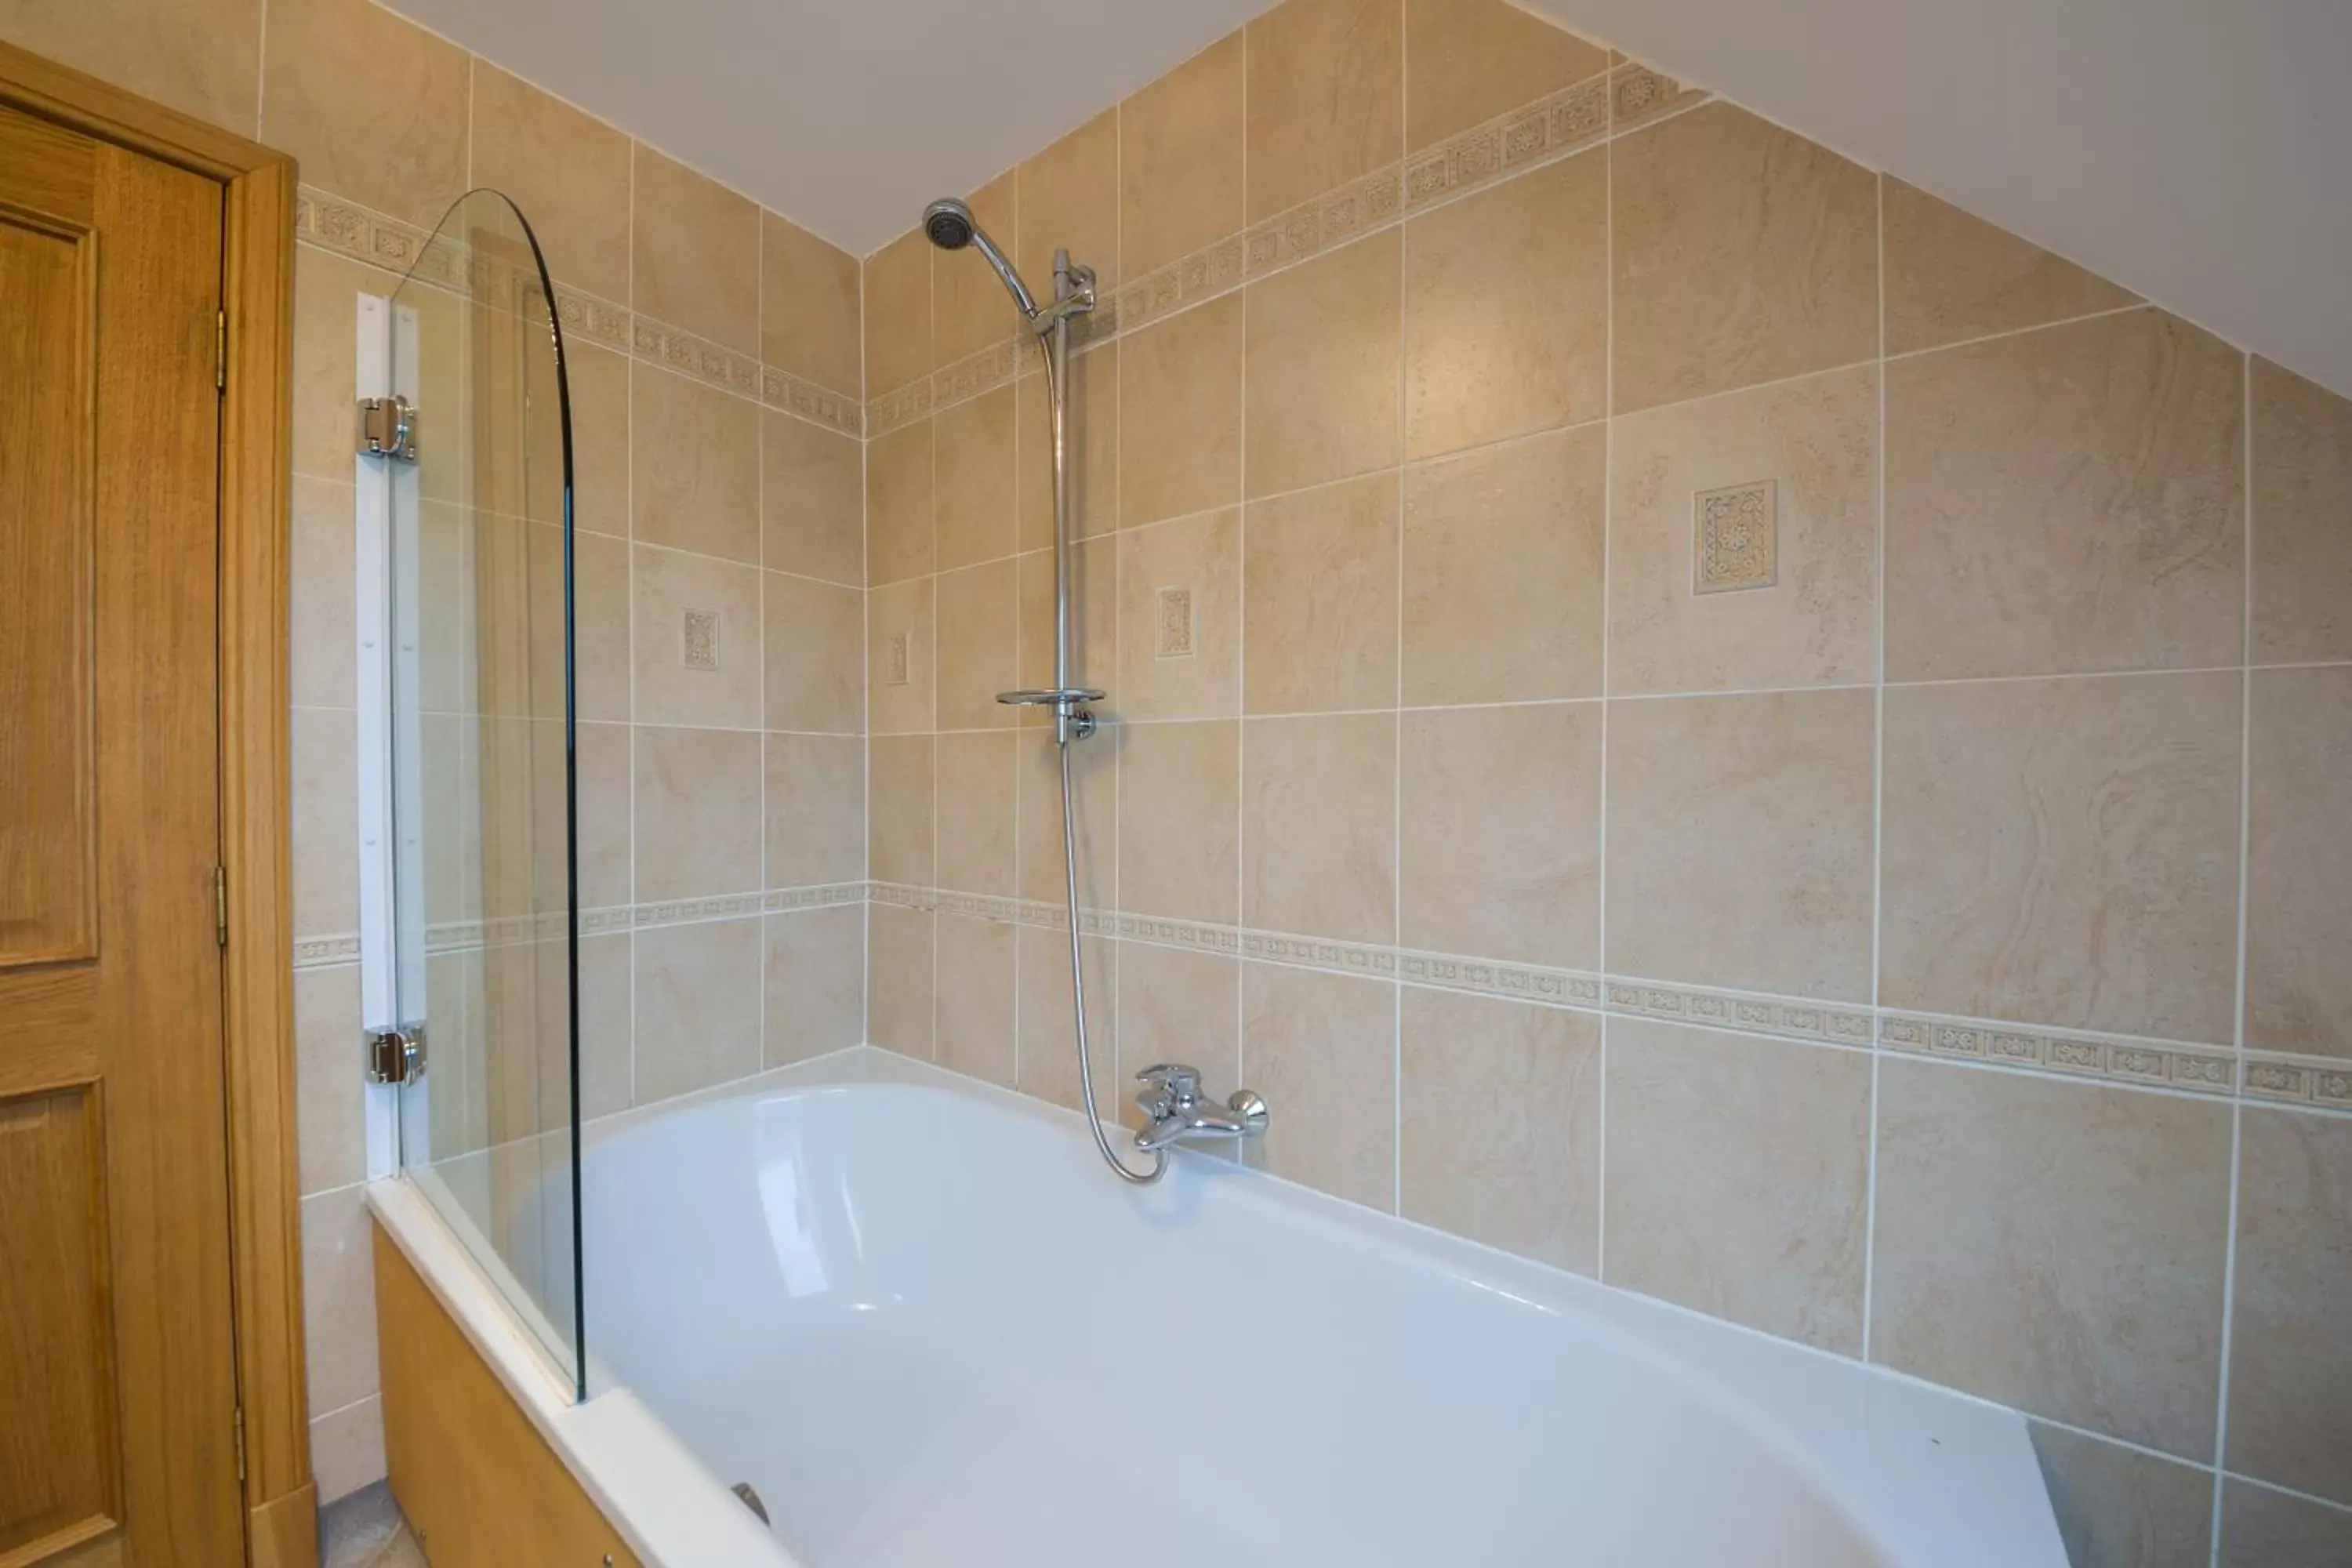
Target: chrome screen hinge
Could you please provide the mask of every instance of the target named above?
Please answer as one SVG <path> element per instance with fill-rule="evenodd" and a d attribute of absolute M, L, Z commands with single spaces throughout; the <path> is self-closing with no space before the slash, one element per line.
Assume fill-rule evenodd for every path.
<path fill-rule="evenodd" d="M 225 949 L 228 944 L 229 921 L 226 868 L 216 864 L 212 872 L 215 924 L 216 945 Z"/>
<path fill-rule="evenodd" d="M 394 1085 L 407 1084 L 422 1077 L 425 1065 L 425 1037 L 422 1025 L 405 1028 L 367 1032 L 365 1038 L 368 1056 L 368 1076 L 370 1082 Z"/>
<path fill-rule="evenodd" d="M 397 395 L 359 400 L 360 428 L 359 449 L 364 455 L 386 457 L 398 460 L 416 462 L 418 410 L 404 397 Z"/>

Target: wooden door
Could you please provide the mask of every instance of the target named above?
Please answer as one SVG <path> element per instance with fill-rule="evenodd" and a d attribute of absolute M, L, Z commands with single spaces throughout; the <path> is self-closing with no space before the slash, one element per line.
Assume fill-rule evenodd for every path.
<path fill-rule="evenodd" d="M 216 643 L 219 431 L 215 345 L 222 279 L 223 187 L 211 180 L 0 108 L 0 1568 L 54 1564 L 226 1568 L 242 1561 L 215 866 L 220 857 Z"/>

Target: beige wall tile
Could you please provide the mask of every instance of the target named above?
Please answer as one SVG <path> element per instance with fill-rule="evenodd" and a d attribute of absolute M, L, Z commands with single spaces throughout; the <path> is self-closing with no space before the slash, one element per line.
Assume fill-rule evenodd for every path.
<path fill-rule="evenodd" d="M 2240 677 L 2225 673 L 1888 689 L 1885 700 L 1882 1004 L 2217 1044 L 2231 1040 L 2236 923 Z"/>
<path fill-rule="evenodd" d="M 1509 180 L 1414 218 L 1405 226 L 1404 339 L 1407 456 L 1426 457 L 1524 433 L 1601 418 L 1608 411 L 1608 169 L 1605 152 L 1597 150 Z M 1507 15 L 1543 33 L 1553 29 L 1495 0 L 1443 0 Z"/>
<path fill-rule="evenodd" d="M 1250 720 L 1243 734 L 1243 924 L 1261 929 L 1346 940 L 1384 942 L 1393 940 L 1396 889 L 1396 719 L 1389 714 Z"/>
<path fill-rule="evenodd" d="M 22 0 L 10 7 L 4 27 L 6 41 L 239 134 L 253 135 L 258 98 L 263 6 L 259 0 L 231 0 L 207 5 L 157 5 L 154 0 Z"/>
<path fill-rule="evenodd" d="M 2231 1479 L 2224 1483 L 2223 1524 L 2218 1568 L 2336 1568 L 2352 1557 L 2352 1510 L 2338 1510 Z"/>
<path fill-rule="evenodd" d="M 352 932 L 358 929 L 357 804 L 355 714 L 345 709 L 297 709 L 291 718 L 292 786 L 291 802 L 291 913 L 297 937 Z"/>
<path fill-rule="evenodd" d="M 1874 699 L 1867 689 L 1612 702 L 1607 760 L 1607 968 L 1611 973 L 1857 1002 L 1870 999 Z"/>
<path fill-rule="evenodd" d="M 352 1186 L 303 1199 L 301 1205 L 302 1274 L 305 1308 L 309 1407 L 313 1417 L 347 1406 L 379 1391 L 370 1220 L 361 1188 Z"/>
<path fill-rule="evenodd" d="M 1590 970 L 1599 964 L 1601 727 L 1599 703 L 1408 711 L 1402 719 L 1400 942 L 1410 948 Z"/>
<path fill-rule="evenodd" d="M 936 252 L 919 229 L 911 229 L 868 257 L 863 264 L 865 395 L 871 399 L 928 374 L 931 366 L 933 336 L 931 285 L 932 258 Z"/>
<path fill-rule="evenodd" d="M 858 732 L 866 727 L 866 595 L 859 590 L 770 572 L 762 574 L 764 693 L 767 727 L 779 730 Z M 928 628 L 922 650 L 928 658 Z"/>
<path fill-rule="evenodd" d="M 2249 818 L 2244 1044 L 2250 1047 L 2352 1058 L 2352 840 L 2342 822 L 2347 779 L 2352 779 L 2352 668 L 2255 671 L 2252 677 Z"/>
<path fill-rule="evenodd" d="M 1229 504 L 1240 498 L 1243 300 L 1235 292 L 1144 328 L 1121 342 L 1118 415 L 1128 453 L 1119 473 L 1119 518 L 1126 528 Z"/>
<path fill-rule="evenodd" d="M 583 1120 L 618 1113 L 631 1107 L 634 1070 L 633 937 L 625 933 L 582 939 L 579 947 L 580 999 L 579 1080 Z M 559 957 L 541 967 L 541 978 L 553 994 L 543 1016 L 560 1053 L 570 1008 L 563 990 L 570 969 Z M 542 1078 L 542 1091 L 559 1100 L 547 1124 L 560 1127 L 568 1121 L 569 1105 L 561 1103 L 569 1092 L 571 1076 L 556 1065 Z"/>
<path fill-rule="evenodd" d="M 294 323 L 291 359 L 292 465 L 295 471 L 348 483 L 352 480 L 355 434 L 353 393 L 356 384 L 356 296 L 362 291 L 388 297 L 397 289 L 399 278 L 306 245 L 296 247 Z"/>
<path fill-rule="evenodd" d="M 772 212 L 762 211 L 761 233 L 761 357 L 767 363 L 853 398 L 861 395 L 861 283 L 859 260 Z"/>
<path fill-rule="evenodd" d="M 1231 716 L 1238 711 L 1241 645 L 1241 513 L 1232 510 L 1120 532 L 1118 543 L 1118 653 L 1114 697 L 1121 716 L 1137 720 Z M 1192 652 L 1161 658 L 1160 621 L 1164 594 L 1171 589 L 1190 597 Z"/>
<path fill-rule="evenodd" d="M 582 531 L 626 537 L 631 528 L 630 362 L 625 355 L 569 337 L 564 345 L 566 381 L 572 403 L 573 428 L 573 513 L 575 528 Z"/>
<path fill-rule="evenodd" d="M 1006 386 L 939 411 L 933 421 L 937 564 L 941 571 L 998 559 L 1015 552 L 1015 388 Z"/>
<path fill-rule="evenodd" d="M 954 252 L 935 252 L 931 265 L 933 369 L 943 367 L 1016 334 L 1022 329 L 1017 307 L 976 247 Z M 967 197 L 977 222 L 1007 254 L 1019 253 L 1015 172 L 1009 170 Z"/>
<path fill-rule="evenodd" d="M 1885 290 L 1885 347 L 1888 353 L 1902 353 L 2028 328 L 2130 305 L 2137 297 L 2043 249 L 1889 175 L 1882 180 Z"/>
<path fill-rule="evenodd" d="M 1196 722 L 1137 724 L 1125 727 L 1121 738 L 1118 895 L 1122 910 L 1229 924 L 1238 920 L 1239 725 L 1228 720 Z"/>
<path fill-rule="evenodd" d="M 767 916 L 763 1066 L 774 1068 L 859 1043 L 865 1038 L 865 960 L 866 909 L 861 904 Z"/>
<path fill-rule="evenodd" d="M 1240 230 L 1245 224 L 1244 181 L 1245 41 L 1238 29 L 1126 99 L 1119 110 L 1122 258 L 1130 277 L 1138 277 Z"/>
<path fill-rule="evenodd" d="M 1070 449 L 1074 457 L 1069 475 L 1070 539 L 1080 540 L 1108 534 L 1120 525 L 1118 506 L 1120 478 L 1120 343 L 1097 344 L 1070 361 L 1071 393 L 1067 402 Z M 1055 536 L 1050 414 L 1043 373 L 1023 376 L 1014 385 L 1017 534 L 1022 551 L 1050 547 Z"/>
<path fill-rule="evenodd" d="M 1608 1020 L 1605 1279 L 1610 1282 L 1851 1356 L 1861 1349 L 1871 1110 L 1871 1058 L 1866 1054 L 1613 1016 Z"/>
<path fill-rule="evenodd" d="M 298 1095 L 298 1154 L 299 1192 L 309 1194 L 364 1182 L 368 1173 L 362 1080 L 357 1049 L 362 1026 L 359 967 L 354 963 L 298 971 L 293 975 L 294 1050 Z"/>
<path fill-rule="evenodd" d="M 1110 710 L 1123 708 L 1117 678 L 1118 544 L 1112 538 L 1080 542 L 1070 552 L 1072 682 L 1079 687 L 1111 689 Z M 1018 604 L 1016 615 L 1018 687 L 1025 689 L 1051 689 L 1056 684 L 1055 663 L 1055 569 L 1052 551 L 1035 551 L 1020 556 L 1016 564 Z M 1053 721 L 1049 709 L 1022 709 L 1013 714 L 1016 724 L 1049 728 Z"/>
<path fill-rule="evenodd" d="M 1022 1091 L 1076 1110 L 1082 1105 L 1076 1045 L 1067 932 L 1025 926 L 1017 929 L 1017 1088 Z M 1117 988 L 1114 943 L 1087 937 L 1082 946 L 1091 1072 L 1098 1112 L 1110 1118 L 1128 1097 L 1118 1068 L 1116 1045 Z"/>
<path fill-rule="evenodd" d="M 578 882 L 581 905 L 586 908 L 607 908 L 633 902 L 634 743 L 629 725 L 583 722 L 576 726 Z M 560 800 L 562 725 L 558 722 L 545 725 L 547 750 L 553 752 L 552 784 L 559 796 L 544 816 L 542 828 L 551 848 L 561 853 L 562 811 Z M 552 870 L 546 882 L 552 902 L 560 902 L 562 881 L 561 868 Z"/>
<path fill-rule="evenodd" d="M 1018 928 L 1011 924 L 942 914 L 937 918 L 937 1060 L 945 1067 L 1011 1089 L 1014 1079 L 1014 936 Z"/>
<path fill-rule="evenodd" d="M 924 731 L 933 728 L 934 660 L 934 579 L 922 577 L 877 589 L 866 595 L 867 727 L 875 733 Z"/>
<path fill-rule="evenodd" d="M 1240 1085 L 1240 961 L 1226 955 L 1124 941 L 1118 946 L 1118 1028 L 1122 1096 L 1143 1068 L 1160 1062 L 1190 1064 L 1202 1071 L 1204 1091 L 1221 1100 Z M 1131 1126 L 1140 1121 L 1129 1102 L 1120 1106 L 1123 1120 Z M 1215 1153 L 1223 1146 L 1209 1143 L 1201 1147 Z"/>
<path fill-rule="evenodd" d="M 2211 1551 L 2213 1489 L 2211 1473 L 2090 1436 L 2036 1422 L 2030 1432 L 2070 1562 L 2078 1568 L 2208 1568 Z"/>
<path fill-rule="evenodd" d="M 765 739 L 764 790 L 766 886 L 782 888 L 860 880 L 866 876 L 866 742 L 855 735 L 769 734 Z"/>
<path fill-rule="evenodd" d="M 351 758 L 354 739 L 350 715 L 338 710 L 309 710 L 295 712 L 295 899 L 297 931 L 349 931 L 356 928 L 356 805 Z M 477 918 L 481 913 L 483 776 L 478 721 L 427 713 L 421 721 L 419 748 L 425 782 L 420 816 L 425 830 L 425 901 L 428 924 Z M 337 804 L 347 813 L 322 857 L 305 843 L 307 764 L 313 761 L 303 754 L 305 723 L 312 715 L 332 715 L 344 722 L 335 764 L 342 771 L 335 784 Z M 303 915 L 305 868 L 332 868 L 351 900 L 349 922 L 339 926 L 308 925 Z"/>
<path fill-rule="evenodd" d="M 1593 1015 L 1407 986 L 1401 991 L 1401 1212 L 1407 1217 L 1589 1276 L 1598 1268 L 1601 1211 L 1600 1124 L 1601 1096 L 1601 1020 Z"/>
<path fill-rule="evenodd" d="M 1664 121 L 1612 144 L 1615 408 L 1628 411 L 1857 362 L 1875 355 L 1878 346 L 1876 181 L 1870 172 L 1728 103 L 1713 103 Z"/>
<path fill-rule="evenodd" d="M 2194 1459 L 2210 1459 L 2215 1426 L 2229 1194 L 2230 1107 L 2183 1097 L 1889 1058 L 1880 1067 L 1872 1343 L 1874 1361 L 2042 1415 Z"/>
<path fill-rule="evenodd" d="M 867 958 L 866 1041 L 870 1044 L 927 1060 L 933 1058 L 934 917 L 930 912 L 877 903 L 867 906 Z"/>
<path fill-rule="evenodd" d="M 1394 984 L 1246 962 L 1242 977 L 1243 1077 L 1277 1110 L 1255 1152 L 1271 1173 L 1377 1209 L 1393 1213 L 1397 1173 L 1395 1072 L 1397 988 Z"/>
<path fill-rule="evenodd" d="M 260 56 L 263 81 L 260 140 L 298 158 L 303 183 L 430 230 L 467 187 L 469 57 L 466 51 L 367 0 L 278 0 L 268 5 Z M 205 58 L 212 49 L 199 47 L 188 58 Z M 152 24 L 144 17 L 133 25 L 143 30 Z"/>
<path fill-rule="evenodd" d="M 1615 692 L 1639 693 L 1865 683 L 1877 678 L 1878 371 L 1868 366 L 1675 405 L 1621 419 L 1612 425 L 1610 683 Z M 1698 495 L 1761 482 L 1771 485 L 1772 569 L 1769 585 L 1698 592 Z"/>
<path fill-rule="evenodd" d="M 579 693 L 579 716 L 586 720 L 627 720 L 636 698 L 630 689 L 630 544 L 593 533 L 575 533 L 572 538 L 572 651 Z M 544 708 L 551 713 L 559 686 L 541 689 Z"/>
<path fill-rule="evenodd" d="M 866 556 L 869 585 L 894 583 L 935 570 L 935 477 L 932 422 L 927 418 L 866 442 Z"/>
<path fill-rule="evenodd" d="M 2343 1334 L 2343 1304 L 2352 1300 L 2352 1120 L 2249 1107 L 2242 1125 L 2226 1461 L 2233 1471 L 2352 1506 L 2352 1349 Z"/>
<path fill-rule="evenodd" d="M 751 918 L 640 930 L 635 936 L 635 1097 L 641 1105 L 745 1077 L 760 1069 L 762 1061 L 761 1030 L 764 935 L 762 920 Z"/>
<path fill-rule="evenodd" d="M 1006 558 L 986 565 L 943 573 L 937 578 L 938 725 L 942 731 L 1012 727 L 1015 721 L 1014 710 L 995 700 L 996 694 L 1013 689 L 1017 679 L 1017 563 Z"/>
<path fill-rule="evenodd" d="M 483 60 L 475 60 L 472 74 L 472 162 L 467 183 L 501 191 L 514 201 L 529 220 L 553 278 L 618 303 L 629 302 L 631 280 L 631 140 L 625 133 Z"/>
<path fill-rule="evenodd" d="M 783 414 L 763 409 L 761 416 L 761 458 L 762 563 L 769 568 L 844 584 L 864 585 L 863 451 L 859 441 Z"/>
<path fill-rule="evenodd" d="M 418 685 L 421 710 L 427 712 L 470 711 L 480 706 L 476 613 L 477 540 L 472 513 L 442 502 L 420 500 L 417 520 L 419 659 Z M 623 630 L 619 642 L 619 717 L 627 717 L 627 550 L 620 548 L 617 605 L 605 604 L 594 622 L 601 639 L 608 636 L 610 611 L 616 607 Z M 583 678 L 583 696 L 613 707 L 614 694 L 605 682 L 590 690 Z M 616 542 L 593 538 L 582 542 L 584 554 L 604 554 L 594 548 Z M 583 570 L 579 586 L 583 598 L 591 595 Z M 600 599 L 613 584 L 600 582 L 595 586 Z M 351 594 L 356 612 L 355 582 Z"/>
<path fill-rule="evenodd" d="M 381 1397 L 373 1397 L 312 1421 L 310 1427 L 310 1450 L 321 1508 L 383 1478 L 386 1472 Z"/>
<path fill-rule="evenodd" d="M 1395 465 L 1400 458 L 1401 244 L 1398 230 L 1359 241 L 1251 285 L 1246 292 L 1244 493 L 1255 498 Z M 1335 4 L 1338 0 L 1286 0 L 1286 5 Z"/>
<path fill-rule="evenodd" d="M 1018 737 L 1009 731 L 948 733 L 939 737 L 937 758 L 937 881 L 941 888 L 1006 898 L 1016 892 L 1015 867 Z"/>
<path fill-rule="evenodd" d="M 1403 499 L 1401 700 L 1410 705 L 1597 696 L 1601 689 L 1602 550 L 1607 452 L 1605 429 L 1597 426 L 1542 437 L 1406 470 Z"/>
<path fill-rule="evenodd" d="M 632 478 L 634 532 L 637 540 L 757 564 L 761 550 L 761 499 L 760 410 L 757 405 L 705 384 L 639 363 L 632 367 Z"/>
<path fill-rule="evenodd" d="M 1098 288 L 1106 293 L 1122 280 L 1119 186 L 1120 113 L 1117 107 L 1103 111 L 1020 164 L 1015 172 L 1020 240 L 1014 252 L 1017 268 L 1042 298 L 1051 293 L 1055 250 L 1067 250 L 1074 264 L 1096 268 Z"/>
<path fill-rule="evenodd" d="M 1049 730 L 1029 730 L 1019 732 L 1018 832 L 1016 879 L 1019 897 L 1066 908 L 1067 900 L 1059 752 Z M 1126 726 L 1105 726 L 1072 749 L 1072 792 L 1075 807 L 1079 902 L 1083 908 L 1114 908 L 1118 754 L 1126 738 Z"/>
<path fill-rule="evenodd" d="M 2257 663 L 2352 658 L 2352 525 L 2346 498 L 2352 493 L 2352 403 L 2256 356 L 2251 362 L 2252 556 L 2252 655 Z"/>
<path fill-rule="evenodd" d="M 635 796 L 636 859 L 635 895 L 643 902 L 688 899 L 756 889 L 761 879 L 761 736 L 751 731 L 639 726 L 635 732 Z"/>
<path fill-rule="evenodd" d="M 1402 154 L 1403 48 L 1402 7 L 1391 0 L 1286 0 L 1246 26 L 1247 68 L 1246 138 L 1248 217 L 1254 222 L 1315 197 L 1363 174 L 1396 162 Z"/>
<path fill-rule="evenodd" d="M 1245 510 L 1244 531 L 1244 706 L 1251 713 L 1393 707 L 1397 700 L 1399 616 L 1399 483 L 1395 474 L 1378 475 L 1252 504 Z"/>
<path fill-rule="evenodd" d="M 1899 679 L 2063 673 L 2234 664 L 2242 656 L 2244 548 L 2242 495 L 2242 355 L 2219 341 L 2157 310 L 2135 310 L 1896 362 L 1887 366 L 1885 518 L 1888 676 Z"/>
<path fill-rule="evenodd" d="M 355 618 L 355 566 L 356 499 L 352 486 L 299 475 L 292 482 L 289 610 L 289 665 L 292 702 L 298 706 L 352 706 L 355 700 L 356 626 Z"/>
<path fill-rule="evenodd" d="M 1407 149 L 1417 151 L 1598 73 L 1609 64 L 1607 51 L 1502 0 L 1405 0 L 1405 48 L 1409 62 L 1405 110 Z"/>
<path fill-rule="evenodd" d="M 761 721 L 762 646 L 761 573 L 758 568 L 640 544 L 633 549 L 633 657 L 635 716 L 642 722 L 758 729 Z M 688 666 L 686 619 L 688 616 L 717 615 L 716 669 Z"/>
<path fill-rule="evenodd" d="M 639 312 L 745 353 L 760 353 L 760 209 L 754 203 L 700 174 L 639 143 L 635 150 L 633 197 L 633 304 Z"/>
<path fill-rule="evenodd" d="M 868 742 L 868 873 L 874 879 L 929 887 L 935 872 L 935 739 L 929 735 L 877 735 Z"/>

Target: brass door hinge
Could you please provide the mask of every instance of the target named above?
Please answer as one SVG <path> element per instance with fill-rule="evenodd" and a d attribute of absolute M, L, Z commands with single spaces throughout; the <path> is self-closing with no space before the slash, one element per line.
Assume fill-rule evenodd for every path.
<path fill-rule="evenodd" d="M 226 382 L 226 340 L 227 336 L 226 310 L 216 311 L 216 391 L 225 393 Z"/>
<path fill-rule="evenodd" d="M 216 945 L 225 949 L 228 944 L 228 907 L 226 868 L 216 864 L 212 872 L 215 924 Z"/>
<path fill-rule="evenodd" d="M 245 1415 L 241 1405 L 236 1408 L 234 1415 L 234 1435 L 237 1479 L 242 1483 L 247 1479 L 247 1452 Z"/>

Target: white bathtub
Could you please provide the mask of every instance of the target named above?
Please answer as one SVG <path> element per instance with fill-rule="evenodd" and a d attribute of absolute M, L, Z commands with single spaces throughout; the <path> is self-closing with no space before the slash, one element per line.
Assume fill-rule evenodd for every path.
<path fill-rule="evenodd" d="M 695 1513 L 705 1529 L 624 1527 L 650 1560 L 860 1568 L 1385 1564 L 2063 1568 L 2065 1560 L 2021 1419 L 2011 1413 L 1633 1297 L 1340 1204 L 1210 1158 L 1185 1157 L 1160 1187 L 1133 1191 L 1100 1170 L 1075 1117 L 880 1052 L 862 1049 L 593 1128 L 584 1152 L 591 1374 L 621 1387 L 565 1415 L 604 1438 L 557 1443 L 579 1470 L 634 1467 L 637 1476 L 583 1476 L 620 1513 Z M 782 1550 L 749 1546 L 720 1485 L 746 1480 L 766 1501 Z M 665 1426 L 709 1473 L 681 1485 Z"/>

